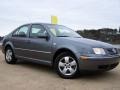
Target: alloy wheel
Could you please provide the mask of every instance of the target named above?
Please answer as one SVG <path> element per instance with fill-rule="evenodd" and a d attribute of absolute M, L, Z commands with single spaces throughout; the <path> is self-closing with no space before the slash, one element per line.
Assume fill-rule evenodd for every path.
<path fill-rule="evenodd" d="M 61 59 L 60 60 L 58 64 L 59 69 L 62 74 L 65 75 L 72 75 L 76 72 L 77 68 L 77 63 L 75 59 L 69 56 L 66 56 Z"/>
<path fill-rule="evenodd" d="M 12 59 L 12 54 L 13 56 L 12 50 L 8 49 L 6 52 L 6 59 L 9 63 Z"/>

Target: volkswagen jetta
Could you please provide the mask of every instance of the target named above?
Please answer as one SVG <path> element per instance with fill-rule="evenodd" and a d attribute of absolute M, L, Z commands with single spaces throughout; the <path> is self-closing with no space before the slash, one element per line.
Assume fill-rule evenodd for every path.
<path fill-rule="evenodd" d="M 120 51 L 112 45 L 110 44 L 99 41 L 84 38 L 71 29 L 61 25 L 56 25 L 44 23 L 29 23 L 31 24 L 26 24 L 19 27 L 12 32 L 8 35 L 4 37 L 2 46 L 2 50 L 5 55 L 5 59 L 8 64 L 15 64 L 18 59 L 32 60 L 35 61 L 40 62 L 40 63 L 53 66 L 57 73 L 63 78 L 72 78 L 76 76 L 78 72 L 82 70 L 97 71 L 105 71 L 110 70 L 116 67 L 119 63 Z"/>

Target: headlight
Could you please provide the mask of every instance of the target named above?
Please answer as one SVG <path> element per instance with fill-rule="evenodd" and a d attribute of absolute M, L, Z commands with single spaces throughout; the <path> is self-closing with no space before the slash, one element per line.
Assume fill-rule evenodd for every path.
<path fill-rule="evenodd" d="M 106 54 L 104 49 L 102 48 L 93 48 L 93 50 L 95 54 L 104 55 Z"/>

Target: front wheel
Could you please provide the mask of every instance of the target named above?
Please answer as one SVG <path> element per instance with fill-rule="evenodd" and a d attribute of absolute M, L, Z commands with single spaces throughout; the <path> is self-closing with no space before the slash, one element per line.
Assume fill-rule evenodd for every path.
<path fill-rule="evenodd" d="M 7 47 L 5 51 L 5 59 L 8 64 L 15 64 L 17 60 L 15 57 L 15 56 L 12 49 L 9 47 Z"/>
<path fill-rule="evenodd" d="M 78 65 L 76 58 L 70 53 L 68 52 L 63 52 L 65 53 L 61 53 L 56 59 L 55 64 L 56 73 L 57 72 L 60 77 L 61 75 L 61 77 L 66 79 L 73 78 L 78 74 L 79 69 L 77 68 L 79 68 Z"/>

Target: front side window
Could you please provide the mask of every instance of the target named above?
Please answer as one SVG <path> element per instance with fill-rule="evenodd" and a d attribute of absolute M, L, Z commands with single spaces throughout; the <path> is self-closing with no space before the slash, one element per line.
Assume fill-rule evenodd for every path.
<path fill-rule="evenodd" d="M 34 38 L 38 38 L 42 36 L 45 36 L 47 33 L 43 26 L 38 24 L 39 25 L 32 25 L 30 35 L 30 37 Z"/>
<path fill-rule="evenodd" d="M 30 26 L 26 25 L 24 26 L 23 26 L 16 30 L 13 34 L 13 36 L 20 37 L 27 37 L 27 33 L 29 29 L 29 27 Z"/>

